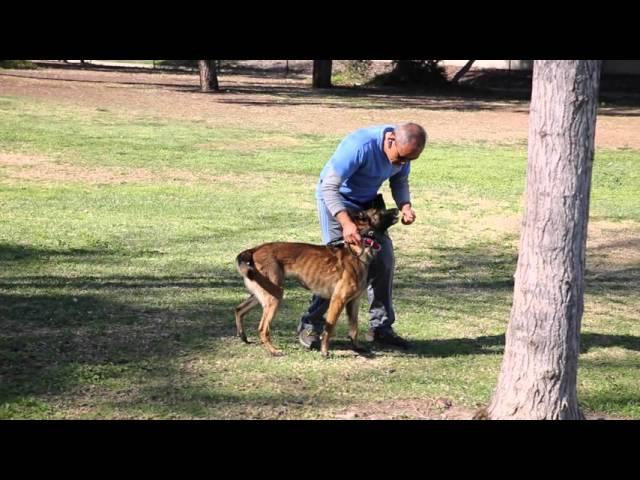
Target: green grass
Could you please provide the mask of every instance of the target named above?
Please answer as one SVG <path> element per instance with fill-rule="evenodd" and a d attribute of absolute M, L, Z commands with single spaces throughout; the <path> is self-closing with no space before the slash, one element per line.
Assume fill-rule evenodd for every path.
<path fill-rule="evenodd" d="M 237 252 L 266 240 L 320 241 L 313 194 L 317 175 L 340 138 L 254 129 L 215 129 L 199 122 L 179 121 L 60 106 L 13 97 L 0 97 L 0 153 L 31 160 L 2 167 L 0 182 L 0 418 L 328 418 L 341 409 L 374 402 L 445 397 L 469 409 L 488 400 L 497 380 L 510 308 L 518 239 L 512 228 L 501 226 L 495 219 L 517 219 L 521 213 L 526 156 L 526 145 L 433 144 L 413 167 L 411 186 L 419 221 L 411 227 L 394 226 L 398 265 L 395 286 L 398 331 L 412 339 L 416 347 L 410 352 L 379 351 L 372 360 L 354 356 L 345 343 L 346 321 L 340 321 L 332 360 L 301 349 L 294 338 L 295 325 L 310 296 L 292 282 L 274 326 L 274 340 L 288 355 L 272 360 L 258 344 L 245 345 L 234 338 L 233 307 L 247 295 L 233 264 Z M 591 221 L 622 226 L 625 237 L 604 238 L 604 248 L 590 254 L 579 383 L 579 397 L 585 409 L 640 419 L 640 327 L 637 322 L 639 271 L 636 257 L 609 265 L 622 241 L 633 246 L 640 228 L 640 151 L 598 150 L 594 166 Z M 248 317 L 247 326 L 254 341 L 258 310 Z M 366 328 L 366 307 L 361 308 L 361 332 Z M 36 175 L 46 167 L 48 176 Z"/>

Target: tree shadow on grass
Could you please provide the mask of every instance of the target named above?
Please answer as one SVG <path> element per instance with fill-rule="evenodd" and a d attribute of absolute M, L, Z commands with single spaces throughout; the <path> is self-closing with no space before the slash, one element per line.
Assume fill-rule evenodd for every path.
<path fill-rule="evenodd" d="M 434 357 L 443 358 L 464 355 L 500 355 L 504 354 L 505 334 L 490 335 L 473 338 L 455 338 L 424 340 L 411 340 L 411 349 L 406 352 L 407 355 L 425 357 Z M 640 351 L 640 337 L 631 335 L 614 335 L 585 332 L 581 334 L 581 355 L 593 349 L 599 348 L 618 347 L 633 351 Z"/>
<path fill-rule="evenodd" d="M 180 354 L 202 351 L 215 351 L 217 339 L 234 335 L 233 310 L 237 302 L 228 295 L 230 288 L 241 288 L 241 279 L 229 269 L 212 269 L 208 274 L 179 276 L 98 276 L 30 275 L 22 272 L 22 266 L 32 262 L 45 262 L 55 255 L 56 261 L 83 262 L 105 261 L 116 252 L 86 249 L 52 250 L 2 244 L 0 248 L 0 264 L 3 272 L 0 281 L 0 404 L 30 395 L 61 394 L 92 382 L 86 375 L 102 375 L 110 371 L 115 375 L 128 369 L 154 368 L 170 361 Z M 190 292 L 201 289 L 202 294 L 192 301 L 182 299 L 186 288 Z"/>
<path fill-rule="evenodd" d="M 216 351 L 216 339 L 234 336 L 233 308 L 246 294 L 239 277 L 232 267 L 214 268 L 202 275 L 156 275 L 68 276 L 24 273 L 28 264 L 48 261 L 95 264 L 126 260 L 115 251 L 107 249 L 42 249 L 3 243 L 0 247 L 0 355 L 0 403 L 14 402 L 26 397 L 73 393 L 94 383 L 107 382 L 121 375 L 164 376 L 169 385 L 179 372 L 170 363 L 180 355 Z M 510 254 L 497 254 L 486 248 L 476 246 L 463 249 L 441 249 L 435 267 L 426 269 L 409 266 L 398 273 L 397 295 L 410 294 L 418 300 L 426 296 L 472 315 L 495 309 L 495 294 L 506 295 L 513 289 L 511 274 L 515 269 L 515 258 Z M 463 355 L 502 355 L 504 348 L 504 335 L 484 335 L 474 338 L 451 338 L 414 341 L 408 356 L 445 358 Z M 640 338 L 632 335 L 614 335 L 584 332 L 582 336 L 582 353 L 591 349 L 615 346 L 640 352 Z M 295 342 L 293 332 L 301 311 L 297 311 L 306 293 L 295 290 L 293 302 L 285 302 L 279 315 L 277 330 L 291 333 L 291 342 Z M 630 267 L 621 269 L 623 275 L 589 280 L 601 285 L 602 289 L 633 294 L 623 286 L 638 281 L 640 270 Z M 180 300 L 181 294 L 202 290 L 202 296 L 195 300 Z M 333 342 L 334 351 L 348 350 L 349 346 L 344 342 Z M 256 326 L 259 313 L 246 324 L 248 330 Z M 284 397 L 275 395 L 272 401 L 281 402 Z M 228 294 L 237 288 L 238 296 Z"/>
<path fill-rule="evenodd" d="M 437 306 L 465 317 L 475 318 L 489 315 L 501 307 L 505 312 L 505 326 L 508 319 L 514 285 L 514 275 L 518 257 L 509 251 L 500 251 L 491 246 L 474 245 L 461 248 L 435 248 L 428 267 L 422 268 L 413 266 L 419 262 L 410 263 L 396 272 L 394 298 L 402 298 L 406 302 L 413 302 L 419 305 L 427 299 L 431 308 Z M 492 354 L 502 354 L 504 350 L 504 335 L 490 335 L 473 338 L 462 338 L 419 340 L 411 342 L 415 346 L 408 354 L 429 357 L 449 357 L 459 355 Z M 640 283 L 640 267 L 630 263 L 605 272 L 599 271 L 587 271 L 586 288 L 587 293 L 596 297 L 613 293 L 631 298 L 635 294 Z M 582 354 L 599 347 L 616 346 L 640 352 L 640 338 L 631 335 L 603 334 L 592 332 L 583 332 L 581 338 Z M 620 247 L 619 242 L 614 241 L 590 252 L 595 255 Z"/>

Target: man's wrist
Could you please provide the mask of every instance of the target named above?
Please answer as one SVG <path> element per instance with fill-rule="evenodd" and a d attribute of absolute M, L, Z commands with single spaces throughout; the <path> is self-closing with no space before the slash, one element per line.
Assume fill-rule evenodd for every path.
<path fill-rule="evenodd" d="M 336 213 L 335 217 L 341 225 L 343 227 L 348 224 L 351 223 L 351 219 L 347 211 L 345 210 L 341 210 Z"/>

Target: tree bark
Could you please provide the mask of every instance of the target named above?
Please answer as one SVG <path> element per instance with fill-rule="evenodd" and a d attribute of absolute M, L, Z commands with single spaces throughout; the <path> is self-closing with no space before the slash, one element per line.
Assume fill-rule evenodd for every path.
<path fill-rule="evenodd" d="M 475 61 L 476 60 L 469 60 L 455 75 L 451 81 L 452 84 L 457 84 L 462 77 L 466 74 L 471 67 Z"/>
<path fill-rule="evenodd" d="M 524 215 L 514 289 L 514 298 L 506 338 L 505 352 L 496 390 L 485 413 L 485 419 L 584 419 L 577 400 L 577 368 L 580 344 L 580 330 L 583 308 L 585 256 L 597 105 L 601 61 L 587 60 L 539 60 L 534 63 L 532 95 L 530 110 L 528 161 Z"/>
<path fill-rule="evenodd" d="M 312 88 L 331 88 L 332 60 L 314 60 L 313 63 Z"/>
<path fill-rule="evenodd" d="M 216 62 L 213 60 L 199 60 L 200 86 L 202 92 L 219 91 L 219 86 L 218 82 L 217 73 Z"/>

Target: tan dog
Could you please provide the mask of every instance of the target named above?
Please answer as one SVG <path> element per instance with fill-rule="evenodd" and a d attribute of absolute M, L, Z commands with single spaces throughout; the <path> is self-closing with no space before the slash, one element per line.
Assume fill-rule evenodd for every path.
<path fill-rule="evenodd" d="M 328 357 L 329 338 L 333 335 L 336 323 L 345 305 L 349 320 L 349 337 L 355 350 L 360 349 L 357 342 L 358 310 L 361 295 L 366 286 L 369 265 L 381 247 L 376 240 L 392 225 L 398 221 L 398 209 L 369 209 L 357 212 L 351 210 L 349 214 L 359 230 L 362 240 L 361 245 L 315 245 L 303 243 L 281 242 L 266 243 L 240 253 L 237 257 L 237 267 L 251 295 L 236 307 L 235 316 L 238 336 L 248 344 L 243 325 L 243 318 L 258 302 L 264 310 L 258 328 L 261 341 L 272 355 L 282 355 L 281 351 L 274 347 L 270 339 L 270 326 L 277 312 L 283 296 L 283 282 L 285 277 L 296 277 L 303 286 L 317 295 L 330 300 L 325 327 L 321 342 L 321 354 Z"/>

